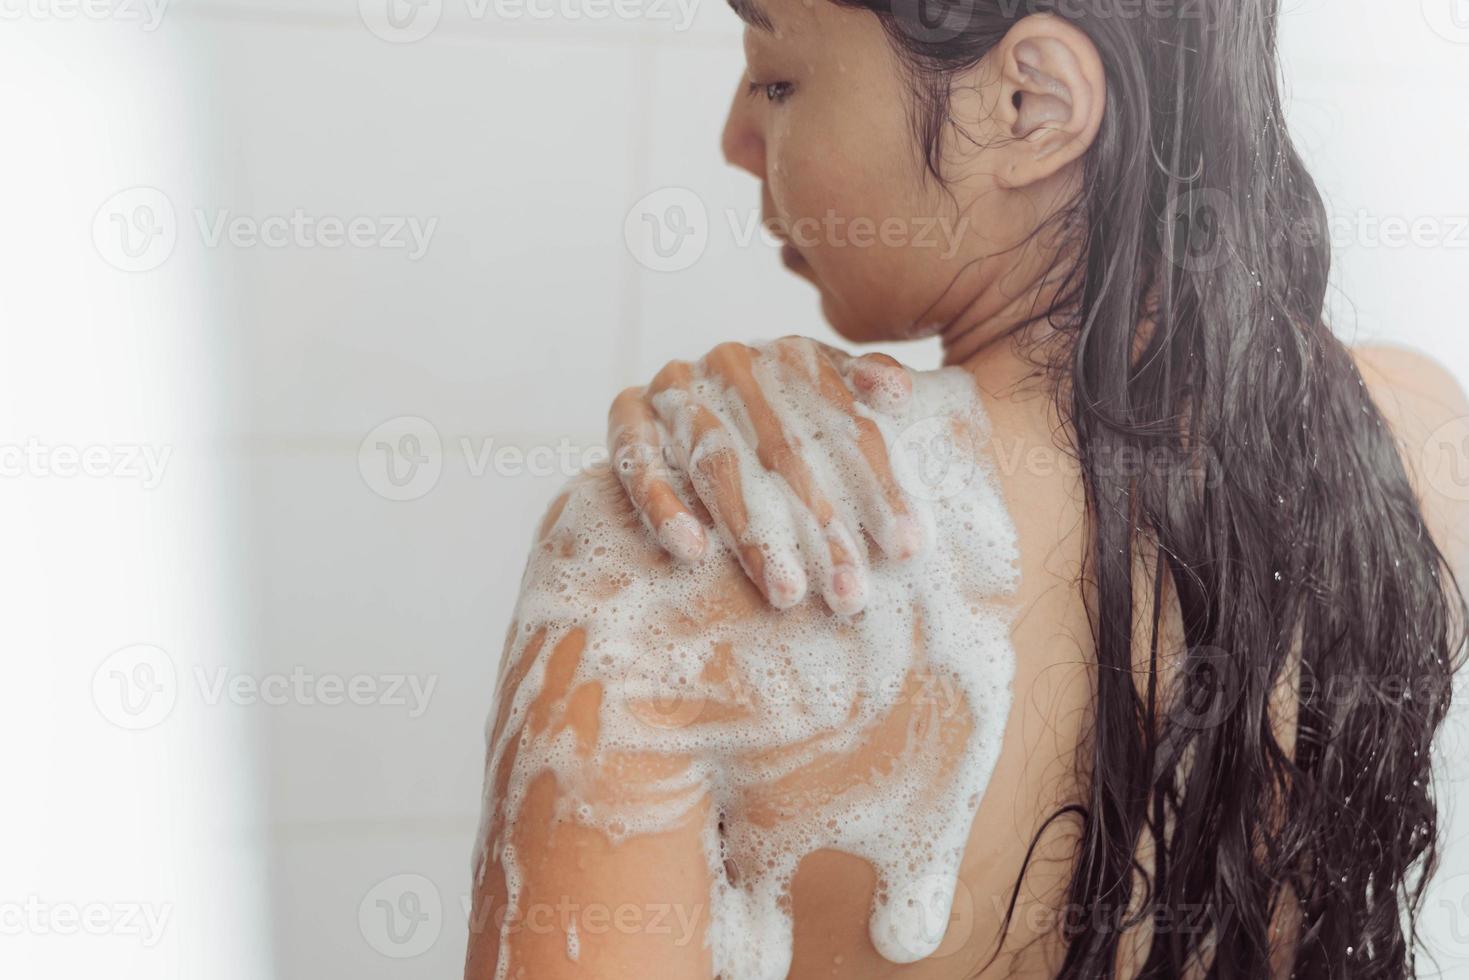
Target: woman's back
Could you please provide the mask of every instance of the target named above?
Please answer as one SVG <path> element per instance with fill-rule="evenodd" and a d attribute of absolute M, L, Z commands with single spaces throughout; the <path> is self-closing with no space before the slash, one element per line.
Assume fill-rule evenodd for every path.
<path fill-rule="evenodd" d="M 954 978 L 1051 976 L 1059 955 L 1058 929 L 1064 922 L 1065 895 L 1079 824 L 1074 818 L 1058 818 L 1031 848 L 1047 818 L 1078 801 L 1077 759 L 1093 693 L 1090 631 L 1078 581 L 1087 542 L 1083 491 L 1050 395 L 1032 364 L 1003 344 L 990 356 L 966 366 L 975 381 L 989 428 L 979 452 L 999 491 L 1015 533 L 1017 577 L 1009 624 L 1015 666 L 1002 750 L 970 829 L 952 906 L 933 923 L 946 933 L 933 956 L 902 968 L 884 959 L 864 936 L 867 909 L 878 881 L 867 864 L 842 853 L 824 852 L 807 859 L 793 886 L 797 951 L 790 976 Z M 1000 955 L 1001 925 L 1011 908 L 1015 904 Z M 943 901 L 931 903 L 932 913 L 944 913 Z"/>
<path fill-rule="evenodd" d="M 921 557 L 874 565 L 864 612 L 839 618 L 814 597 L 783 613 L 768 608 L 730 555 L 718 549 L 690 567 L 662 559 L 607 474 L 578 479 L 552 510 L 526 576 L 491 745 L 487 838 L 490 876 L 504 878 L 500 899 L 520 906 L 566 887 L 563 872 L 525 866 L 518 855 L 555 851 L 550 839 L 515 840 L 547 829 L 526 814 L 538 801 L 616 850 L 662 838 L 661 868 L 700 879 L 704 907 L 694 951 L 711 946 L 701 972 L 737 977 L 804 975 L 814 957 L 851 976 L 928 956 L 944 940 L 957 874 L 962 915 L 990 915 L 972 908 L 975 839 L 995 847 L 992 823 L 1010 816 L 1020 780 L 1037 774 L 1020 759 L 1011 720 L 1012 673 L 1021 670 L 1019 692 L 1030 700 L 1035 655 L 1015 656 L 1012 619 L 1031 602 L 1027 554 L 1054 554 L 1055 541 L 1033 542 L 1021 551 L 990 442 L 1027 447 L 1011 421 L 993 430 L 971 376 L 954 369 L 917 378 L 907 409 L 882 422 L 910 508 L 929 541 Z M 551 958 L 599 976 L 616 975 L 618 958 L 564 915 Z M 509 966 L 535 962 L 530 975 L 548 976 L 527 930 L 504 932 Z M 842 417 L 813 411 L 805 440 L 836 439 Z M 961 955 L 970 960 L 983 952 L 977 933 Z M 617 863 L 610 852 L 599 857 L 602 874 Z M 855 505 L 836 506 L 860 528 Z M 827 895 L 808 910 L 805 895 Z M 1028 510 L 1024 534 L 1037 534 Z M 1036 482 L 1055 488 L 1057 473 Z"/>
<path fill-rule="evenodd" d="M 1084 498 L 1065 430 L 1031 363 L 1004 344 L 966 369 L 917 378 L 911 409 L 882 427 L 900 482 L 932 538 L 926 559 L 876 563 L 868 611 L 852 619 L 834 615 L 814 596 L 785 613 L 770 609 L 729 553 L 716 552 L 691 569 L 668 560 L 646 534 L 609 473 L 580 477 L 553 508 L 540 532 L 507 651 L 492 738 L 469 976 L 494 976 L 501 951 L 508 976 L 622 976 L 654 963 L 656 976 L 1043 977 L 1054 974 L 1076 915 L 1065 894 L 1073 875 L 1097 675 L 1081 573 L 1087 544 Z M 1429 433 L 1469 411 L 1453 381 L 1412 355 L 1390 351 L 1359 354 L 1365 378 L 1404 447 L 1427 446 Z M 1462 538 L 1464 505 L 1420 477 L 1430 523 L 1448 551 Z M 1177 603 L 1165 587 L 1156 677 L 1165 689 L 1182 640 Z M 1218 912 L 1204 909 L 1140 928 L 1211 933 Z M 1144 546 L 1138 566 L 1139 623 L 1148 623 L 1152 565 Z M 1223 688 L 1193 718 L 1209 726 L 1232 694 Z M 1141 685 L 1151 644 L 1144 629 L 1135 647 Z M 1274 719 L 1283 745 L 1294 743 L 1293 714 Z M 1295 923 L 1282 912 L 1284 961 Z M 1118 956 L 1127 976 L 1129 942 Z M 1137 860 L 1154 860 L 1140 841 Z"/>

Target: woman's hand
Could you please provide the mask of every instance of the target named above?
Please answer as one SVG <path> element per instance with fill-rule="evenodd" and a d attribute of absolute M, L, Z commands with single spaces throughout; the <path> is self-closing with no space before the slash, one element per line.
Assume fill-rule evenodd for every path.
<path fill-rule="evenodd" d="M 697 561 L 709 544 L 699 505 L 761 593 L 779 609 L 801 602 L 813 580 L 833 611 L 850 615 L 864 608 L 869 583 L 864 530 L 886 556 L 903 561 L 923 548 L 923 535 L 894 476 L 885 442 L 871 415 L 904 408 L 913 393 L 909 371 L 885 354 L 854 357 L 811 340 L 790 337 L 757 348 L 735 343 L 720 345 L 696 364 L 673 361 L 645 388 L 629 388 L 616 399 L 610 412 L 609 439 L 614 471 L 660 546 L 681 561 Z"/>

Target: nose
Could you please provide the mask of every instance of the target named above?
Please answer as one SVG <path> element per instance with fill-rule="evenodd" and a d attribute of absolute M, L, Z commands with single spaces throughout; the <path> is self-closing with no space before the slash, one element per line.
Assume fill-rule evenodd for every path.
<path fill-rule="evenodd" d="M 742 75 L 731 105 L 721 139 L 722 151 L 727 162 L 748 172 L 763 181 L 765 177 L 766 165 L 765 143 L 760 123 L 760 100 L 748 98 L 745 92 L 746 81 Z"/>

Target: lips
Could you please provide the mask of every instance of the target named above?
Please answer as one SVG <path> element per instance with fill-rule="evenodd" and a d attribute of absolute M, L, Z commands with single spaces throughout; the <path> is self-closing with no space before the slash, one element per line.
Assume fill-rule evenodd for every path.
<path fill-rule="evenodd" d="M 806 269 L 810 266 L 793 244 L 787 242 L 782 245 L 780 254 L 782 262 L 786 268 L 795 271 Z"/>
<path fill-rule="evenodd" d="M 813 273 L 809 263 L 797 248 L 790 242 L 785 233 L 781 219 L 773 219 L 767 216 L 773 213 L 773 206 L 767 195 L 763 202 L 761 217 L 762 223 L 766 230 L 781 243 L 780 255 L 782 263 L 787 270 L 806 277 L 811 277 Z"/>

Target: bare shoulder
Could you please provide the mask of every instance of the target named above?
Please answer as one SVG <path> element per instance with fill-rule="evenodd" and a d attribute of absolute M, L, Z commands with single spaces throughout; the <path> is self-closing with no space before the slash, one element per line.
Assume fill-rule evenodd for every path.
<path fill-rule="evenodd" d="M 1457 570 L 1465 567 L 1464 559 L 1469 556 L 1469 397 L 1459 379 L 1435 358 L 1407 347 L 1368 344 L 1351 350 L 1363 379 L 1397 441 L 1406 468 L 1422 503 L 1431 532 Z"/>
<path fill-rule="evenodd" d="M 1469 413 L 1469 398 L 1455 375 L 1433 357 L 1408 347 L 1375 344 L 1350 348 L 1358 367 L 1376 397 L 1379 393 L 1388 395 L 1402 407 L 1416 412 L 1456 417 Z M 1389 410 L 1389 405 L 1383 405 L 1384 412 Z"/>

